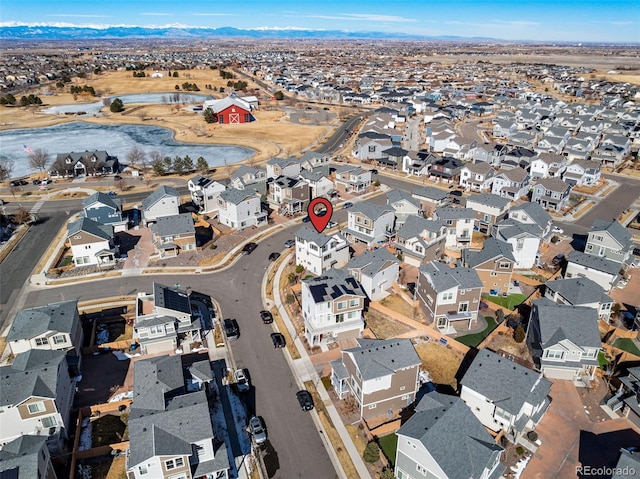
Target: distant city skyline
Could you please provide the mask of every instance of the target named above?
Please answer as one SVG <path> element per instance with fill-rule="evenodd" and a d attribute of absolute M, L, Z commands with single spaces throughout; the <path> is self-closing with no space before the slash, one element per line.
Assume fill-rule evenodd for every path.
<path fill-rule="evenodd" d="M 531 41 L 640 43 L 640 3 L 636 0 L 523 0 L 500 1 L 476 0 L 449 1 L 437 0 L 368 1 L 352 0 L 295 1 L 287 0 L 249 0 L 223 3 L 199 0 L 180 2 L 169 0 L 110 0 L 96 1 L 14 0 L 3 2 L 0 26 L 26 25 L 79 26 L 102 28 L 109 26 L 141 26 L 148 27 L 169 25 L 218 28 L 228 26 L 243 29 L 288 30 L 303 29 L 359 32 L 372 31 L 423 36 L 489 37 L 498 39 Z"/>

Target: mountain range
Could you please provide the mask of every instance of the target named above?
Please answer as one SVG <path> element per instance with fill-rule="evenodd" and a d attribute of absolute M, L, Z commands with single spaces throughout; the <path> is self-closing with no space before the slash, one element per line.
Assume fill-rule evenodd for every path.
<path fill-rule="evenodd" d="M 400 33 L 365 31 L 356 32 L 337 30 L 319 30 L 292 28 L 275 28 L 241 29 L 230 27 L 211 28 L 205 27 L 177 26 L 152 27 L 132 26 L 114 26 L 96 27 L 39 25 L 35 26 L 17 25 L 13 26 L 0 26 L 0 38 L 4 40 L 24 40 L 28 39 L 43 40 L 78 40 L 101 39 L 139 39 L 150 38 L 183 39 L 192 38 L 196 39 L 242 37 L 247 38 L 296 39 L 394 39 L 407 40 L 411 39 L 424 40 L 474 41 L 497 41 L 493 38 L 448 36 L 423 36 Z"/>

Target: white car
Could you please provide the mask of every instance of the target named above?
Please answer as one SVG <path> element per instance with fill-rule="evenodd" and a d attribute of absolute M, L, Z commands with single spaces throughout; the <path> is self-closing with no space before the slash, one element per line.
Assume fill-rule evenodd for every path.
<path fill-rule="evenodd" d="M 253 416 L 249 422 L 249 428 L 254 441 L 258 445 L 263 444 L 267 439 L 267 435 L 260 417 Z"/>
<path fill-rule="evenodd" d="M 250 390 L 250 383 L 248 378 L 245 373 L 244 369 L 239 369 L 234 372 L 234 380 L 236 384 L 238 391 L 243 392 Z"/>
<path fill-rule="evenodd" d="M 552 230 L 553 233 L 563 234 L 564 230 L 558 227 L 556 225 Z"/>

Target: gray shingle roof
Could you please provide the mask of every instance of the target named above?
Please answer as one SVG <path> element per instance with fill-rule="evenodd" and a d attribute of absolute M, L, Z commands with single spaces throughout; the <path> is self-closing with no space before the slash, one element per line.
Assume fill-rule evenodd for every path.
<path fill-rule="evenodd" d="M 526 202 L 520 205 L 515 206 L 510 209 L 511 213 L 518 211 L 523 211 L 539 226 L 540 226 L 543 230 L 552 219 L 548 212 L 537 202 Z"/>
<path fill-rule="evenodd" d="M 54 331 L 62 333 L 73 333 L 79 320 L 77 309 L 77 300 L 70 300 L 22 310 L 17 313 L 7 336 L 7 341 L 33 338 L 47 331 Z"/>
<path fill-rule="evenodd" d="M 38 465 L 39 461 L 38 455 L 47 441 L 47 436 L 24 435 L 19 437 L 4 445 L 0 452 L 0 472 L 6 474 L 0 474 L 1 479 L 33 479 L 39 477 Z M 9 474 L 9 471 L 15 471 L 15 475 Z"/>
<path fill-rule="evenodd" d="M 502 450 L 462 400 L 453 397 L 448 402 L 443 398 L 439 398 L 427 409 L 418 411 L 398 430 L 397 434 L 410 437 L 420 441 L 445 473 L 449 479 L 468 479 L 472 477 L 481 477 L 485 468 L 492 465 Z M 430 397 L 433 393 L 426 394 L 421 402 Z M 441 407 L 437 407 L 437 402 L 441 401 L 445 403 Z"/>
<path fill-rule="evenodd" d="M 475 203 L 492 207 L 497 208 L 501 210 L 505 209 L 509 204 L 510 200 L 494 194 L 488 193 L 476 193 L 468 197 L 466 201 L 467 207 L 471 203 Z"/>
<path fill-rule="evenodd" d="M 601 348 L 601 342 L 598 327 L 598 314 L 595 309 L 588 307 L 557 304 L 546 297 L 532 301 L 533 305 L 538 308 L 538 315 L 540 328 L 542 349 L 551 346 L 565 339 L 580 347 Z"/>
<path fill-rule="evenodd" d="M 461 289 L 468 289 L 481 288 L 483 285 L 476 271 L 470 268 L 462 267 L 450 268 L 447 264 L 436 261 L 434 261 L 428 264 L 420 266 L 419 270 L 425 277 L 429 278 L 433 286 L 434 290 L 438 293 L 457 287 Z"/>
<path fill-rule="evenodd" d="M 180 213 L 182 214 L 159 217 L 156 219 L 156 223 L 152 227 L 153 231 L 158 235 L 162 237 L 167 236 L 187 234 L 195 234 L 194 222 L 191 213 Z"/>
<path fill-rule="evenodd" d="M 296 164 L 300 163 L 300 159 L 294 157 L 286 158 L 274 157 L 267 161 L 267 165 L 277 165 L 283 168 L 291 164 Z"/>
<path fill-rule="evenodd" d="M 332 268 L 326 271 L 323 276 L 302 280 L 307 284 L 315 302 L 318 303 L 332 301 L 343 296 L 348 295 L 359 296 L 365 298 L 366 294 L 359 283 L 345 271 Z"/>
<path fill-rule="evenodd" d="M 101 203 L 112 208 L 116 210 L 121 210 L 121 203 L 119 199 L 115 199 L 102 192 L 97 192 L 83 200 L 83 208 L 86 208 L 91 205 L 97 202 Z"/>
<path fill-rule="evenodd" d="M 421 361 L 410 339 L 389 339 L 369 342 L 354 348 L 343 350 L 343 355 L 348 354 L 352 357 L 360 372 L 363 381 L 377 378 L 389 375 L 399 370 L 420 365 Z"/>
<path fill-rule="evenodd" d="M 445 207 L 440 207 L 435 210 L 434 215 L 434 219 L 444 220 L 475 219 L 475 213 L 473 209 L 469 208 Z"/>
<path fill-rule="evenodd" d="M 349 210 L 349 214 L 356 213 L 360 213 L 373 221 L 377 220 L 380 217 L 384 214 L 390 212 L 394 212 L 394 209 L 388 206 L 382 206 L 371 203 L 363 201 L 356 204 Z"/>
<path fill-rule="evenodd" d="M 67 238 L 75 235 L 81 232 L 86 232 L 101 239 L 109 241 L 114 238 L 113 226 L 109 225 L 104 225 L 85 217 L 82 218 L 67 225 Z"/>
<path fill-rule="evenodd" d="M 248 198 L 256 197 L 256 193 L 254 191 L 246 190 L 240 190 L 233 188 L 229 188 L 220 194 L 220 197 L 225 201 L 237 205 L 243 202 Z"/>
<path fill-rule="evenodd" d="M 317 232 L 317 231 L 306 226 L 302 226 L 295 234 L 296 240 L 298 238 L 307 242 L 311 242 L 315 244 L 319 247 L 321 247 L 328 243 L 332 238 L 332 236 Z"/>
<path fill-rule="evenodd" d="M 441 221 L 429 220 L 416 216 L 408 216 L 405 222 L 396 235 L 400 238 L 410 239 L 421 235 L 426 230 L 427 232 L 438 233 L 444 225 Z"/>
<path fill-rule="evenodd" d="M 568 259 L 569 263 L 573 263 L 599 271 L 605 272 L 616 276 L 620 270 L 620 264 L 606 258 L 588 254 L 575 250 L 569 254 Z"/>
<path fill-rule="evenodd" d="M 540 179 L 534 187 L 541 186 L 547 191 L 563 193 L 571 188 L 569 184 L 563 181 L 562 179 L 553 177 L 546 178 Z"/>
<path fill-rule="evenodd" d="M 540 238 L 542 234 L 542 229 L 536 224 L 529 224 L 521 223 L 511 218 L 503 220 L 495 225 L 497 233 L 496 236 L 501 239 L 507 240 L 511 238 L 524 237 L 536 237 Z"/>
<path fill-rule="evenodd" d="M 513 249 L 512 245 L 504 241 L 491 237 L 484 241 L 482 250 L 478 251 L 474 251 L 467 249 L 463 250 L 462 262 L 470 268 L 474 268 L 481 264 L 491 260 L 496 261 L 502 259 L 502 258 L 507 259 L 515 263 L 515 259 L 513 255 Z"/>
<path fill-rule="evenodd" d="M 546 288 L 551 291 L 558 293 L 572 305 L 578 306 L 595 302 L 602 302 L 606 303 L 614 301 L 606 294 L 604 290 L 600 285 L 588 278 L 568 278 L 566 279 L 559 279 L 546 282 Z"/>
<path fill-rule="evenodd" d="M 624 228 L 616 219 L 609 221 L 600 219 L 596 219 L 591 228 L 591 232 L 605 231 L 611 235 L 621 246 L 624 251 L 628 250 L 633 245 L 632 236 L 626 228 Z"/>
<path fill-rule="evenodd" d="M 435 201 L 440 201 L 449 197 L 448 192 L 434 187 L 421 187 L 413 189 L 411 193 L 413 197 L 420 199 L 422 198 Z"/>
<path fill-rule="evenodd" d="M 387 204 L 390 205 L 397 202 L 404 200 L 413 205 L 419 208 L 420 206 L 420 201 L 412 196 L 407 192 L 403 190 L 391 190 L 386 194 L 387 200 Z"/>
<path fill-rule="evenodd" d="M 355 256 L 349 260 L 345 268 L 350 271 L 356 269 L 361 271 L 363 275 L 369 276 L 373 276 L 379 272 L 388 263 L 398 264 L 399 263 L 398 259 L 394 256 L 385 248 L 379 248 L 379 249 L 363 252 L 360 256 Z"/>
<path fill-rule="evenodd" d="M 498 407 L 514 415 L 519 414 L 525 402 L 537 406 L 539 400 L 543 400 L 549 393 L 551 386 L 551 382 L 544 378 L 540 378 L 540 374 L 505 358 L 487 349 L 481 349 L 475 358 L 461 381 L 461 385 L 466 387 L 488 398 Z"/>
<path fill-rule="evenodd" d="M 611 477 L 611 479 L 628 479 L 633 476 L 628 473 L 631 471 L 635 471 L 635 475 L 640 472 L 640 452 L 635 451 L 631 452 L 623 448 L 620 451 L 620 456 L 614 469 L 614 473 Z"/>
<path fill-rule="evenodd" d="M 150 194 L 150 195 L 143 199 L 141 203 L 143 210 L 147 210 L 153 206 L 156 203 L 166 196 L 171 196 L 179 198 L 180 194 L 174 188 L 163 185 Z"/>

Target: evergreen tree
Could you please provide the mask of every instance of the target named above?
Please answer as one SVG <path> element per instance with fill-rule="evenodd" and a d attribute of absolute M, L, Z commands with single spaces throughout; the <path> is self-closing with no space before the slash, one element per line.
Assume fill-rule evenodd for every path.
<path fill-rule="evenodd" d="M 197 171 L 203 172 L 203 173 L 208 171 L 209 167 L 208 162 L 201 156 L 197 159 L 195 167 Z"/>
<path fill-rule="evenodd" d="M 111 102 L 110 109 L 111 113 L 116 113 L 124 111 L 124 105 L 121 99 L 117 98 L 116 98 Z"/>
<path fill-rule="evenodd" d="M 185 172 L 190 172 L 194 170 L 194 166 L 193 161 L 187 154 L 184 158 L 183 167 Z"/>

